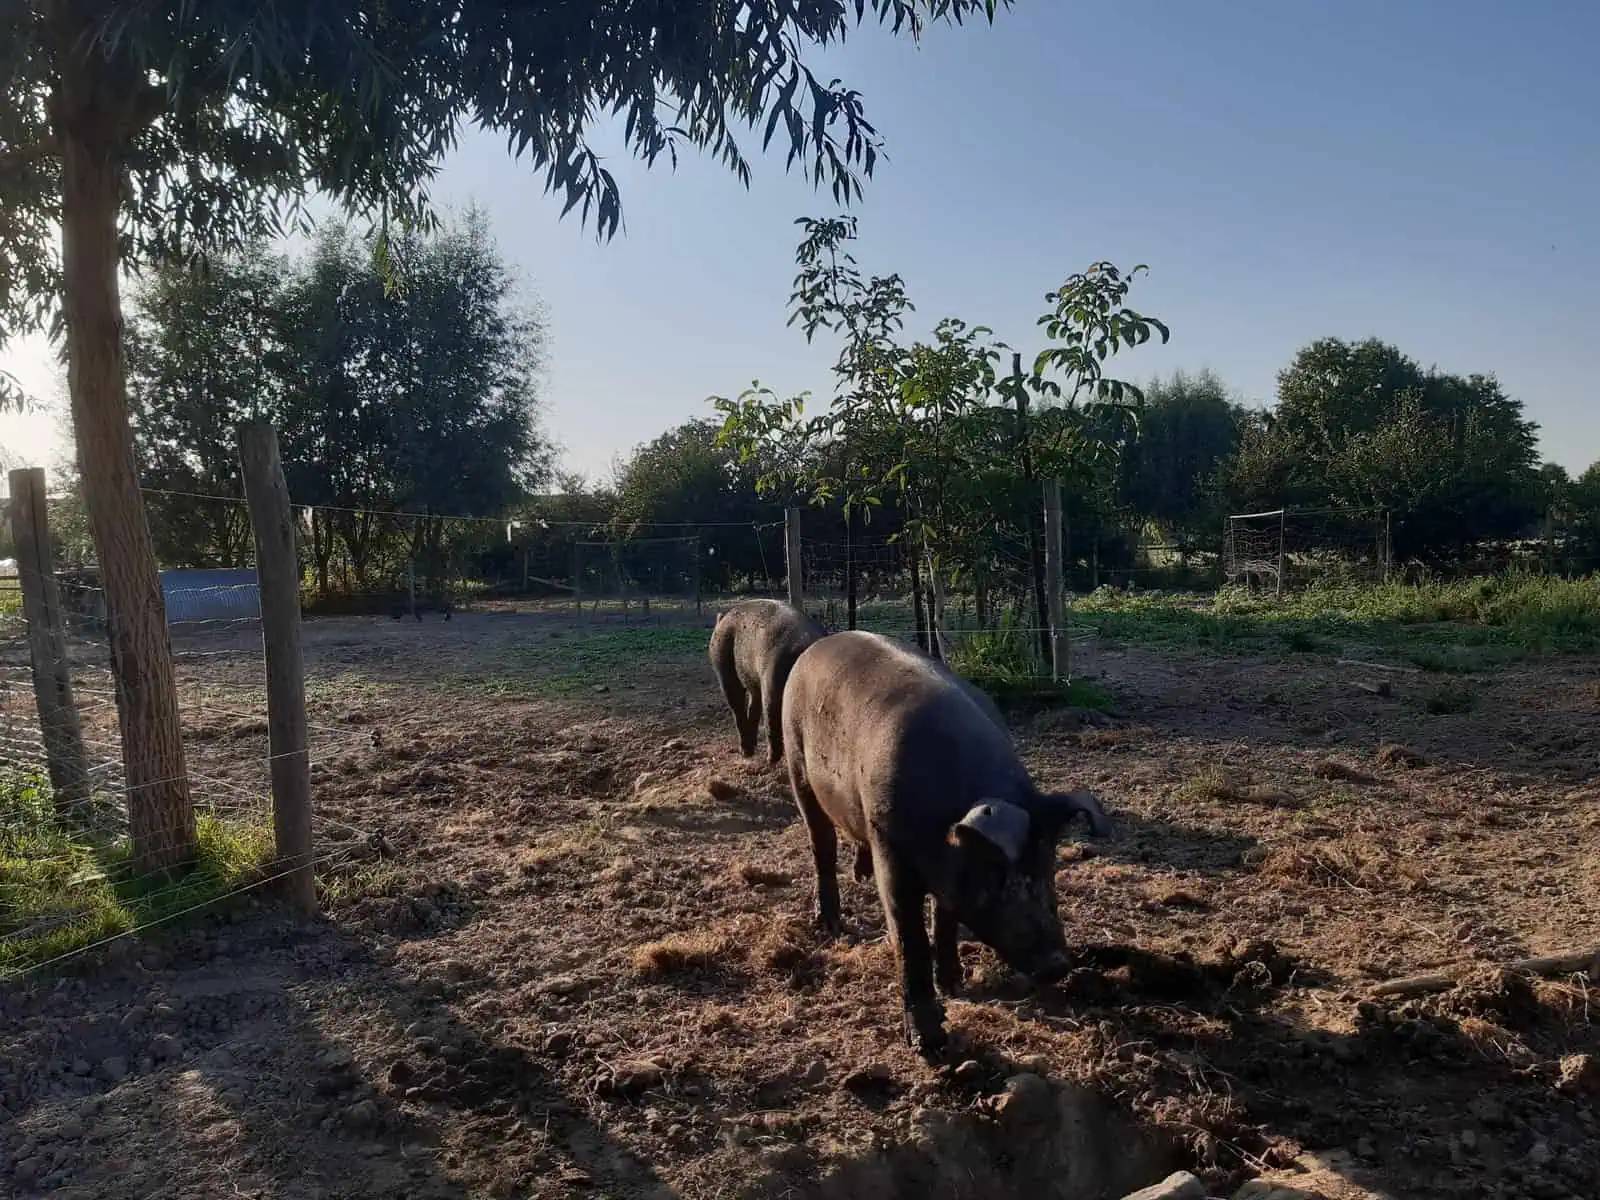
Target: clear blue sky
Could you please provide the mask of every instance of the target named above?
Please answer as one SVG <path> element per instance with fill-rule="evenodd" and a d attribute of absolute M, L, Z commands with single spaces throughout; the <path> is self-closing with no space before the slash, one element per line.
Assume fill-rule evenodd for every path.
<path fill-rule="evenodd" d="M 1600 270 L 1600 70 L 1600 5 L 1440 0 L 1188 4 L 1090 5 L 1063 0 L 1022 0 L 992 28 L 933 29 L 920 46 L 868 31 L 818 65 L 860 89 L 889 150 L 859 207 L 863 266 L 905 276 L 924 333 L 944 314 L 989 324 L 1014 345 L 1031 350 L 1044 291 L 1095 259 L 1151 265 L 1130 300 L 1172 325 L 1171 346 L 1129 353 L 1116 370 L 1129 378 L 1210 365 L 1248 401 L 1271 400 L 1275 372 L 1311 338 L 1381 336 L 1420 360 L 1455 372 L 1493 371 L 1542 426 L 1545 455 L 1577 471 L 1600 457 L 1600 304 L 1590 297 Z M 785 323 L 797 216 L 836 212 L 832 197 L 783 172 L 781 156 L 758 156 L 750 192 L 707 158 L 649 171 L 622 158 L 614 131 L 599 135 L 623 186 L 626 231 L 599 246 L 492 137 L 469 136 L 440 179 L 440 198 L 483 205 L 506 255 L 549 308 L 552 335 L 547 422 L 572 467 L 598 475 L 624 450 L 758 379 L 780 391 L 829 391 L 832 345 L 810 346 Z M 6 355 L 6 364 L 46 390 L 36 349 Z M 0 429 L 12 452 L 33 450 L 24 423 L 10 418 Z"/>

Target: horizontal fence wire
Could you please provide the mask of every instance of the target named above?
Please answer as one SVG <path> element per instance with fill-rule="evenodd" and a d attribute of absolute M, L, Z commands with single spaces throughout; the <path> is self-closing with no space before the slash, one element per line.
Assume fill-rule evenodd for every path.
<path fill-rule="evenodd" d="M 57 547 L 65 564 L 53 574 L 63 619 L 56 643 L 32 636 L 16 574 L 0 571 L 0 894 L 0 974 L 14 961 L 38 967 L 249 892 L 288 873 L 271 852 L 271 767 L 277 757 L 305 755 L 317 781 L 376 771 L 377 730 L 343 721 L 365 696 L 427 687 L 446 664 L 398 654 L 411 635 L 390 622 L 468 619 L 449 634 L 469 656 L 492 636 L 475 616 L 522 614 L 532 621 L 576 619 L 597 634 L 642 622 L 708 627 L 716 611 L 740 595 L 784 596 L 796 571 L 805 607 L 830 630 L 851 624 L 941 653 L 971 678 L 1007 681 L 1054 680 L 1056 647 L 1065 651 L 1069 677 L 1095 673 L 1095 626 L 1075 613 L 1071 595 L 1098 587 L 1214 586 L 1229 577 L 1249 581 L 1280 570 L 1294 583 L 1382 556 L 1373 529 L 1343 514 L 1269 513 L 1240 516 L 1207 548 L 1149 530 L 1073 525 L 1061 545 L 1066 622 L 1055 640 L 1039 599 L 1045 553 L 1043 526 L 1004 512 L 931 555 L 911 531 L 889 527 L 847 528 L 835 514 L 800 510 L 799 560 L 793 563 L 782 510 L 774 506 L 747 519 L 624 520 L 584 497 L 543 497 L 515 515 L 440 514 L 417 507 L 295 506 L 303 618 L 331 632 L 307 663 L 308 745 L 274 755 L 269 745 L 261 635 L 261 594 L 245 500 L 212 489 L 144 488 L 178 689 L 185 767 L 181 780 L 149 780 L 131 793 L 110 649 L 105 581 L 81 542 Z M 224 848 L 247 865 L 203 897 L 144 921 L 138 898 L 162 883 L 130 848 L 142 802 L 186 785 L 206 854 Z M 381 808 L 341 801 L 316 807 L 314 857 L 319 870 L 340 869 L 381 833 Z M 120 928 L 66 951 L 7 956 L 7 945 L 48 937 L 112 904 L 125 904 Z M 41 714 L 35 699 L 34 658 L 47 643 L 62 649 L 43 669 L 71 686 L 70 714 Z M 70 736 L 83 751 L 82 780 L 58 797 L 49 782 L 53 749 Z M 518 656 L 495 651 L 497 677 L 482 684 L 515 695 Z M 160 831 L 145 831 L 145 851 L 162 851 Z"/>

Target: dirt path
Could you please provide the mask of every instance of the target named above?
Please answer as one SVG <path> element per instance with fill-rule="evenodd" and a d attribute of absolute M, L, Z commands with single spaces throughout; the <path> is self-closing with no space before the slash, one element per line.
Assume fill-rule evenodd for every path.
<path fill-rule="evenodd" d="M 1101 653 L 1120 710 L 1108 723 L 1046 713 L 1018 734 L 1041 783 L 1087 780 L 1118 814 L 1110 843 L 1062 848 L 1061 908 L 1084 964 L 1060 989 L 1027 989 L 976 943 L 963 944 L 971 992 L 949 1010 L 967 1062 L 936 1073 L 899 1044 L 894 984 L 874 894 L 846 877 L 847 938 L 825 943 L 809 930 L 809 851 L 777 774 L 742 761 L 693 636 L 658 631 L 595 639 L 569 618 L 462 616 L 447 624 L 329 620 L 307 626 L 319 810 L 349 832 L 346 859 L 329 881 L 330 919 L 298 931 L 252 903 L 199 930 L 117 947 L 101 961 L 0 992 L 0 1177 L 17 1196 L 472 1197 L 1113 1197 L 1188 1165 L 1225 1194 L 1262 1171 L 1323 1195 L 1590 1197 L 1600 1193 L 1600 1040 L 1589 1014 L 1600 993 L 1577 978 L 1526 985 L 1483 964 L 1600 942 L 1600 789 L 1594 789 L 1597 663 L 1581 662 L 1463 681 L 1463 712 L 1429 713 L 1434 677 L 1398 677 L 1385 698 L 1353 686 L 1376 677 L 1309 656 L 1284 662 Z M 248 787 L 265 751 L 249 639 L 182 659 L 208 775 Z M 1364 1001 L 1370 980 L 1445 968 L 1479 971 L 1470 987 L 1409 1003 Z"/>

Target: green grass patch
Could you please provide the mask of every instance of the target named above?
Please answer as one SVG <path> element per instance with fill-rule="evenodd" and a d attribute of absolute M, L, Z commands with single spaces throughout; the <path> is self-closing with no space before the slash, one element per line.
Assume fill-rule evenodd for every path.
<path fill-rule="evenodd" d="M 1059 707 L 1069 707 L 1108 712 L 1113 707 L 1113 698 L 1109 692 L 1090 681 L 1079 679 L 1057 682 L 1045 677 L 1004 677 L 978 675 L 966 677 L 991 697 L 1003 712 L 1022 715 Z"/>
<path fill-rule="evenodd" d="M 132 874 L 131 848 L 126 839 L 99 839 L 60 820 L 53 811 L 48 782 L 38 772 L 10 770 L 0 773 L 0 980 L 102 940 L 201 908 L 258 879 L 274 848 L 270 827 L 203 814 L 198 819 L 199 857 L 188 870 L 159 878 L 138 878 Z"/>
<path fill-rule="evenodd" d="M 1365 585 L 1349 584 L 1314 587 L 1281 599 L 1227 588 L 1210 597 L 1190 595 L 1130 595 L 1105 588 L 1074 605 L 1074 616 L 1108 639 L 1240 653 L 1339 653 L 1352 644 L 1382 648 L 1430 672 L 1461 673 L 1544 654 L 1600 651 L 1600 576 L 1573 580 L 1523 574 L 1509 574 L 1450 583 Z"/>
<path fill-rule="evenodd" d="M 476 693 L 495 696 L 564 695 L 624 680 L 644 662 L 681 656 L 706 654 L 710 630 L 697 626 L 662 625 L 627 627 L 553 636 L 518 646 L 509 652 L 507 669 L 486 675 L 468 675 L 457 680 Z"/>

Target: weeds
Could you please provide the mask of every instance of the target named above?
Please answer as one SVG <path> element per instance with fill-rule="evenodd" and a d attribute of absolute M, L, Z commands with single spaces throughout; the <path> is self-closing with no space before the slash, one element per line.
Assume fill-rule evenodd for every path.
<path fill-rule="evenodd" d="M 1242 798 L 1244 791 L 1218 767 L 1206 767 L 1198 771 L 1180 786 L 1177 792 L 1178 798 L 1193 803 L 1234 801 Z"/>
<path fill-rule="evenodd" d="M 259 879 L 273 848 L 270 828 L 248 820 L 231 820 L 204 813 L 198 817 L 199 852 L 196 861 L 180 874 L 140 877 L 132 875 L 130 846 L 124 838 L 99 837 L 63 822 L 53 811 L 48 783 L 37 771 L 10 771 L 0 774 L 0 979 L 17 974 L 45 961 L 146 925 L 163 922 L 207 905 Z"/>
<path fill-rule="evenodd" d="M 1128 641 L 1249 653 L 1337 653 L 1347 644 L 1368 644 L 1388 649 L 1429 672 L 1461 673 L 1540 654 L 1600 650 L 1600 576 L 1574 580 L 1516 573 L 1450 583 L 1406 584 L 1325 584 L 1279 599 L 1228 587 L 1208 598 L 1190 595 L 1131 595 L 1106 588 L 1079 601 L 1073 612 L 1105 637 Z"/>
<path fill-rule="evenodd" d="M 1402 857 L 1371 837 L 1353 836 L 1334 841 L 1297 844 L 1270 849 L 1259 867 L 1260 873 L 1268 877 L 1320 886 L 1333 886 L 1372 891 L 1392 890 L 1406 895 L 1429 889 L 1430 881 L 1420 864 Z"/>
<path fill-rule="evenodd" d="M 639 974 L 649 977 L 659 977 L 728 965 L 744 956 L 744 951 L 736 940 L 722 931 L 698 931 L 686 934 L 676 935 L 640 946 L 633 955 L 633 967 Z"/>

